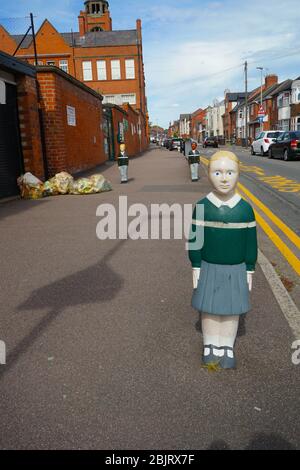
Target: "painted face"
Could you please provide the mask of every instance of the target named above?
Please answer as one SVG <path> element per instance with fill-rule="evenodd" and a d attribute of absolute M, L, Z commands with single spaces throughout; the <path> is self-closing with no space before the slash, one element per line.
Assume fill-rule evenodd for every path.
<path fill-rule="evenodd" d="M 126 148 L 125 144 L 121 144 L 120 147 L 120 151 L 123 152 L 124 152 Z"/>
<path fill-rule="evenodd" d="M 209 178 L 211 182 L 214 187 L 215 191 L 223 195 L 226 195 L 234 192 L 238 182 L 239 176 L 239 167 L 237 163 L 226 157 L 222 157 L 215 161 L 211 162 L 209 170 Z"/>

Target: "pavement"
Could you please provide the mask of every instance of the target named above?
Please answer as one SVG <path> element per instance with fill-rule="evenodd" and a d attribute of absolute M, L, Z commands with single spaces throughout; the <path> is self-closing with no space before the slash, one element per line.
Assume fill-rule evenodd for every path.
<path fill-rule="evenodd" d="M 0 340 L 5 341 L 7 349 L 7 365 L 0 365 L 1 397 L 0 409 L 1 419 L 0 448 L 5 449 L 109 449 L 119 450 L 214 449 L 300 449 L 299 404 L 300 366 L 292 363 L 292 345 L 295 338 L 260 267 L 255 274 L 251 312 L 241 320 L 236 347 L 238 370 L 211 373 L 201 367 L 202 340 L 199 314 L 191 308 L 192 277 L 184 240 L 100 240 L 96 237 L 97 207 L 107 202 L 118 207 L 119 196 L 128 195 L 128 204 L 176 203 L 193 204 L 211 190 L 202 167 L 200 183 L 190 183 L 188 163 L 180 153 L 153 148 L 142 156 L 131 160 L 129 170 L 130 179 L 128 185 L 120 185 L 117 165 L 107 165 L 98 169 L 112 182 L 114 191 L 93 196 L 62 196 L 33 201 L 16 200 L 0 205 L 1 276 L 0 283 Z"/>

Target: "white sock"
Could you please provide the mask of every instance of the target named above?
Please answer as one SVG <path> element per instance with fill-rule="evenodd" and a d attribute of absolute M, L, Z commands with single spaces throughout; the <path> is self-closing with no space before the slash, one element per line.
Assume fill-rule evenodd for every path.
<path fill-rule="evenodd" d="M 221 332 L 219 340 L 220 342 L 220 346 L 226 346 L 232 348 L 234 348 L 234 346 L 238 330 L 239 322 L 239 316 L 227 316 L 222 319 L 222 321 Z M 227 349 L 227 353 L 229 357 L 234 357 L 233 352 L 234 351 L 228 350 Z"/>
<path fill-rule="evenodd" d="M 221 319 L 219 316 L 204 314 L 202 314 L 202 324 L 203 340 L 204 346 L 212 345 L 216 346 L 220 346 L 219 342 Z M 210 352 L 210 349 L 205 347 L 204 350 L 204 356 L 208 356 Z M 214 355 L 216 351 L 220 351 L 215 349 L 214 350 Z"/>

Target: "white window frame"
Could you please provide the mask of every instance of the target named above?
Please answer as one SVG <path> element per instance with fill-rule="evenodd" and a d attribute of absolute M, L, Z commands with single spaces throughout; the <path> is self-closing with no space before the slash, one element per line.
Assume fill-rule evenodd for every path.
<path fill-rule="evenodd" d="M 280 129 L 284 132 L 288 132 L 290 129 L 290 120 L 288 119 L 283 120 L 279 121 L 279 125 Z"/>
<path fill-rule="evenodd" d="M 125 61 L 126 79 L 135 79 L 135 60 L 133 59 L 126 59 Z"/>
<path fill-rule="evenodd" d="M 104 104 L 108 103 L 115 104 L 116 99 L 116 95 L 104 95 L 103 98 L 103 102 Z"/>
<path fill-rule="evenodd" d="M 288 93 L 284 93 L 283 98 L 283 107 L 288 107 L 290 104 L 290 94 Z"/>
<path fill-rule="evenodd" d="M 121 78 L 121 67 L 120 60 L 118 59 L 116 60 L 111 60 L 111 72 L 112 80 L 120 80 Z"/>
<path fill-rule="evenodd" d="M 121 99 L 123 104 L 125 103 L 129 103 L 131 105 L 136 105 L 136 94 L 132 93 L 128 94 L 123 94 L 121 95 Z"/>
<path fill-rule="evenodd" d="M 82 64 L 83 80 L 86 81 L 93 81 L 92 63 L 91 61 L 83 61 Z"/>
<path fill-rule="evenodd" d="M 104 60 L 98 60 L 97 63 L 97 76 L 99 81 L 102 81 L 107 80 L 107 74 L 106 61 Z"/>
<path fill-rule="evenodd" d="M 64 59 L 60 60 L 59 61 L 59 68 L 64 71 L 64 72 L 69 73 L 68 60 Z"/>

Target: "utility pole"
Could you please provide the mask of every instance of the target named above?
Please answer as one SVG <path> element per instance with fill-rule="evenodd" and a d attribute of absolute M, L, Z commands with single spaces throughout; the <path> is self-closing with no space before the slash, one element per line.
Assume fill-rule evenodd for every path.
<path fill-rule="evenodd" d="M 245 132 L 246 146 L 246 150 L 248 147 L 248 64 L 246 60 L 245 65 Z"/>
<path fill-rule="evenodd" d="M 261 97 L 260 102 L 262 108 L 263 102 L 263 72 L 264 68 L 262 67 L 256 67 L 258 68 L 256 69 L 261 71 Z M 261 128 L 260 130 L 262 133 L 263 129 L 263 120 L 261 120 L 261 124 L 260 126 Z"/>
<path fill-rule="evenodd" d="M 33 65 L 37 66 L 38 64 L 37 54 L 36 41 L 34 25 L 33 15 L 34 14 L 30 13 L 31 26 L 33 41 L 34 48 L 35 64 Z"/>

